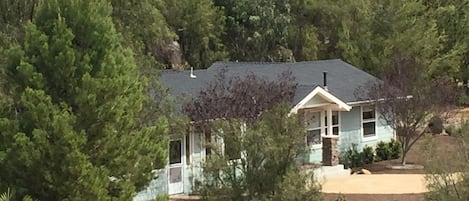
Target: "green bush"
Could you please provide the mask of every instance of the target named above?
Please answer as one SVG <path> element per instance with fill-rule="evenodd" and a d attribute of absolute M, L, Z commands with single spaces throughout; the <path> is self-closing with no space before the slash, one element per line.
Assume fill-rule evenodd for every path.
<path fill-rule="evenodd" d="M 428 128 L 429 128 L 431 133 L 434 134 L 438 134 L 442 133 L 442 132 L 444 128 L 442 119 L 438 116 L 433 116 L 430 120 L 429 125 L 428 123 Z"/>
<path fill-rule="evenodd" d="M 396 159 L 400 158 L 400 157 L 402 153 L 402 149 L 401 144 L 400 142 L 393 139 L 388 143 L 389 151 L 388 159 Z"/>
<path fill-rule="evenodd" d="M 375 156 L 374 158 L 374 153 L 373 148 L 369 146 L 365 146 L 363 149 L 362 154 L 361 152 L 363 160 L 363 161 L 365 164 L 369 164 L 373 163 Z"/>
<path fill-rule="evenodd" d="M 391 141 L 387 143 L 382 141 L 379 142 L 375 150 L 376 154 L 376 159 L 377 161 L 386 160 L 397 159 L 401 156 L 402 150 L 401 144 L 400 142 L 393 139 L 391 139 Z"/>
<path fill-rule="evenodd" d="M 159 194 L 156 198 L 155 200 L 158 201 L 169 201 L 169 195 L 167 194 Z"/>
<path fill-rule="evenodd" d="M 377 159 L 377 161 L 386 160 L 388 160 L 389 153 L 390 151 L 389 144 L 382 141 L 380 141 L 377 145 L 375 150 Z"/>
<path fill-rule="evenodd" d="M 368 146 L 366 146 L 361 150 L 363 151 L 359 151 L 358 148 L 357 144 L 352 144 L 351 148 L 345 152 L 340 159 L 340 163 L 344 165 L 346 169 L 347 168 L 354 168 L 361 167 L 365 164 L 369 164 L 373 163 L 375 156 L 373 152 L 373 148 Z"/>
<path fill-rule="evenodd" d="M 445 128 L 446 132 L 449 136 L 451 136 L 456 133 L 458 132 L 458 128 L 453 125 L 450 125 Z"/>

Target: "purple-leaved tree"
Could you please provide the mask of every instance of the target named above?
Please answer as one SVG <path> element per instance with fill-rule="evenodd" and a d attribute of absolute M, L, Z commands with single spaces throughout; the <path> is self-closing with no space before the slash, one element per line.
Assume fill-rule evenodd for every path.
<path fill-rule="evenodd" d="M 432 116 L 440 116 L 448 111 L 449 107 L 454 106 L 458 99 L 454 84 L 451 80 L 443 76 L 439 77 L 429 77 L 425 75 L 425 63 L 398 53 L 391 56 L 390 63 L 378 81 L 370 82 L 356 91 L 356 95 L 363 100 L 369 100 L 377 105 L 377 110 L 380 115 L 382 120 L 392 127 L 396 132 L 397 139 L 401 142 L 403 152 L 401 160 L 402 165 L 406 165 L 407 154 L 411 148 L 426 132 L 428 123 Z"/>

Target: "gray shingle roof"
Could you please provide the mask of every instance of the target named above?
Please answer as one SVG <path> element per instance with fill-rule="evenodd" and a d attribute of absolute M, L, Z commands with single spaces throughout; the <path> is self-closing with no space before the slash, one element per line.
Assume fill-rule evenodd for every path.
<path fill-rule="evenodd" d="M 329 92 L 345 102 L 352 102 L 359 101 L 355 95 L 355 90 L 368 82 L 377 78 L 339 59 L 327 60 L 289 63 L 274 63 L 252 62 L 216 62 L 207 69 L 193 71 L 197 78 L 190 78 L 190 71 L 163 70 L 160 79 L 163 85 L 169 88 L 171 94 L 176 97 L 181 96 L 195 97 L 198 93 L 212 81 L 220 70 L 227 69 L 226 76 L 228 78 L 235 75 L 242 77 L 252 73 L 267 80 L 272 80 L 277 79 L 278 75 L 285 71 L 291 71 L 298 85 L 293 104 L 295 105 L 299 102 L 317 86 L 322 86 L 323 80 L 323 72 L 328 71 L 327 78 Z"/>

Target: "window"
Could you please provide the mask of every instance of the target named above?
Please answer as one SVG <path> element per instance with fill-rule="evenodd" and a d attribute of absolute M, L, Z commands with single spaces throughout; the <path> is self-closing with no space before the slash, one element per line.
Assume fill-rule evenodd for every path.
<path fill-rule="evenodd" d="M 186 165 L 190 165 L 191 161 L 191 152 L 190 147 L 191 149 L 191 136 L 189 132 L 185 137 L 185 141 L 186 145 L 185 147 L 186 153 Z"/>
<path fill-rule="evenodd" d="M 307 144 L 310 146 L 321 144 L 321 120 L 320 116 L 321 116 L 320 112 L 306 112 L 305 115 L 305 119 L 307 131 Z"/>
<path fill-rule="evenodd" d="M 363 137 L 371 137 L 376 136 L 376 120 L 375 113 L 376 115 L 375 107 L 373 106 L 363 106 L 362 109 L 362 121 L 363 133 Z"/>
<path fill-rule="evenodd" d="M 207 128 L 204 129 L 205 141 L 206 145 L 205 146 L 205 153 L 207 156 L 211 155 L 211 153 L 212 149 L 210 144 L 212 140 L 211 130 Z"/>
<path fill-rule="evenodd" d="M 333 135 L 339 135 L 339 115 L 338 111 L 333 111 L 332 114 L 332 131 Z M 325 131 L 326 135 L 328 133 L 327 131 L 328 123 L 327 119 L 327 115 L 324 116 L 325 122 Z"/>
<path fill-rule="evenodd" d="M 205 139 L 206 143 L 205 148 L 205 152 L 206 156 L 213 154 L 227 156 L 229 160 L 234 160 L 241 159 L 242 155 L 241 144 L 241 139 L 239 135 L 230 133 L 224 133 L 223 130 L 213 131 L 209 129 L 206 129 L 205 134 Z M 246 128 L 242 126 L 241 129 L 241 136 L 246 130 Z"/>
<path fill-rule="evenodd" d="M 237 140 L 229 139 L 228 141 L 228 139 L 224 141 L 225 143 L 224 142 L 225 150 L 224 148 L 225 153 L 229 160 L 234 160 L 241 159 L 241 146 L 239 141 Z"/>

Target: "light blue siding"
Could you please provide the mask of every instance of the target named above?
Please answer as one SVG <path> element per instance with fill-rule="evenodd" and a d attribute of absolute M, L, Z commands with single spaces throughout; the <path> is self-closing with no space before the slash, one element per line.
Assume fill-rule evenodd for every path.
<path fill-rule="evenodd" d="M 307 162 L 309 163 L 320 164 L 322 161 L 322 148 L 318 148 L 316 149 L 310 149 L 310 151 L 307 157 Z"/>
<path fill-rule="evenodd" d="M 193 153 L 191 155 L 191 161 L 190 165 L 183 164 L 183 180 L 184 184 L 183 188 L 184 194 L 191 194 L 193 190 L 192 184 L 197 180 L 201 181 L 202 169 L 202 165 L 203 149 L 202 142 L 203 136 L 200 134 L 193 134 L 192 138 L 193 142 L 191 144 Z M 141 191 L 134 197 L 134 201 L 147 201 L 155 199 L 159 194 L 168 194 L 168 180 L 167 167 L 158 171 L 157 176 L 154 180 L 153 179 L 145 190 Z M 185 157 L 185 151 L 182 156 Z"/>
<path fill-rule="evenodd" d="M 375 147 L 379 141 L 390 141 L 390 139 L 394 137 L 393 135 L 393 131 L 381 118 L 377 118 L 376 123 L 376 137 L 368 138 L 362 138 L 361 106 L 354 106 L 351 111 L 345 112 L 340 112 L 340 117 L 339 140 L 338 144 L 340 153 L 343 153 L 351 147 L 352 147 L 352 144 L 357 144 L 360 150 L 365 146 Z M 322 149 L 320 148 L 318 149 L 311 149 L 306 158 L 306 162 L 311 163 L 315 163 L 319 164 L 322 160 Z M 375 116 L 379 116 L 378 114 Z"/>
<path fill-rule="evenodd" d="M 184 193 L 187 194 L 191 194 L 193 191 L 195 186 L 193 186 L 194 182 L 196 181 L 200 181 L 202 177 L 202 167 L 203 149 L 202 141 L 203 137 L 202 134 L 193 134 L 193 140 L 192 147 L 193 145 L 191 160 L 191 164 L 185 168 L 184 189 Z"/>
<path fill-rule="evenodd" d="M 345 112 L 340 112 L 339 147 L 339 152 L 343 153 L 353 145 L 351 144 L 357 144 L 359 149 L 362 149 L 366 145 L 374 147 L 380 141 L 388 141 L 394 137 L 394 132 L 381 118 L 377 118 L 376 123 L 376 132 L 377 136 L 373 138 L 363 138 L 362 135 L 361 106 L 354 106 L 351 111 Z M 204 147 L 202 143 L 204 138 L 203 134 L 193 134 L 191 144 L 192 148 L 191 161 L 190 165 L 184 164 L 184 188 L 183 190 L 185 194 L 190 194 L 193 192 L 194 188 L 193 184 L 202 181 L 202 163 L 204 155 Z M 167 194 L 168 190 L 168 182 L 167 169 L 158 171 L 158 177 L 150 183 L 147 189 L 138 193 L 134 200 L 135 201 L 145 201 L 153 199 L 160 194 Z M 305 155 L 305 162 L 320 164 L 322 160 L 322 148 L 315 149 L 310 149 L 309 153 Z M 314 100 L 317 104 L 320 100 Z"/>
<path fill-rule="evenodd" d="M 365 145 L 375 147 L 379 141 L 390 141 L 390 139 L 394 137 L 394 133 L 392 128 L 391 128 L 380 118 L 379 114 L 376 114 L 377 117 L 376 122 L 376 137 L 368 138 L 363 138 L 362 135 L 361 106 L 354 106 L 351 111 L 347 112 L 341 112 L 340 132 L 339 137 L 339 151 L 342 153 L 349 149 L 353 144 L 357 144 L 359 149 L 362 149 Z"/>
<path fill-rule="evenodd" d="M 157 171 L 157 178 L 151 181 L 149 185 L 145 190 L 141 191 L 134 197 L 134 201 L 146 201 L 150 200 L 155 199 L 157 195 L 162 194 L 167 194 L 168 190 L 167 191 L 168 179 L 166 169 L 162 169 Z"/>

